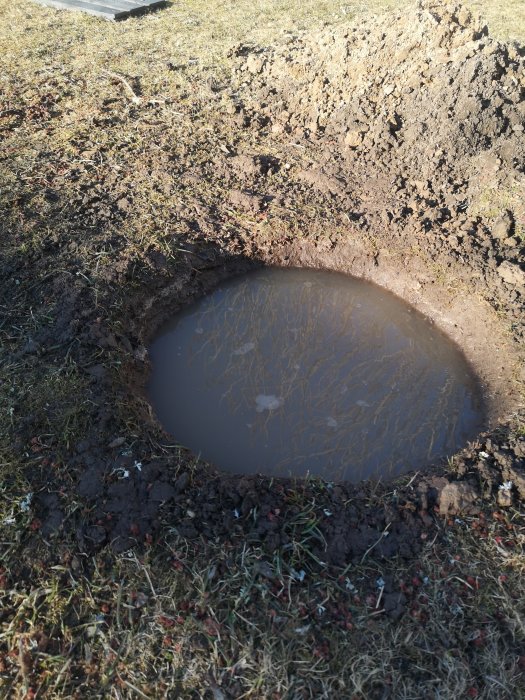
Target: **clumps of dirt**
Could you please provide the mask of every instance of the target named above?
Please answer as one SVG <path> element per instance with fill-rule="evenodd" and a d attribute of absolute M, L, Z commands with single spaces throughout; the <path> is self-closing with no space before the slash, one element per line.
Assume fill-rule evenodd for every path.
<path fill-rule="evenodd" d="M 239 47 L 235 101 L 251 122 L 265 123 L 274 138 L 304 144 L 322 155 L 299 175 L 304 182 L 334 195 L 351 191 L 355 202 L 354 209 L 362 226 L 395 227 L 400 231 L 424 237 L 427 249 L 444 250 L 458 261 L 476 255 L 484 262 L 484 278 L 494 287 L 503 286 L 509 302 L 522 301 L 525 290 L 525 272 L 523 265 L 525 221 L 525 100 L 525 49 L 492 40 L 486 27 L 463 6 L 424 0 L 407 12 L 291 38 L 285 45 L 272 48 Z"/>
<path fill-rule="evenodd" d="M 132 443 L 124 437 L 117 438 L 103 448 L 94 442 L 80 443 L 69 467 L 82 473 L 76 494 L 91 504 L 89 516 L 78 534 L 82 547 L 90 551 L 110 542 L 116 551 L 123 551 L 138 543 L 151 541 L 161 522 L 169 522 L 179 535 L 190 539 L 201 538 L 232 543 L 243 541 L 262 547 L 269 553 L 279 549 L 295 558 L 297 548 L 307 550 L 311 566 L 322 562 L 334 566 L 363 562 L 373 552 L 374 559 L 387 560 L 397 557 L 410 561 L 441 532 L 439 522 L 459 516 L 482 514 L 488 508 L 510 508 L 525 498 L 525 437 L 509 432 L 503 432 L 496 436 L 485 435 L 455 457 L 451 470 L 437 469 L 432 473 L 408 475 L 391 484 L 364 482 L 358 485 L 329 483 L 316 480 L 271 480 L 262 476 L 235 476 L 218 473 L 209 464 L 192 462 L 190 453 L 160 457 L 145 444 Z M 44 534 L 50 534 L 57 526 L 57 504 L 39 496 L 37 506 Z"/>

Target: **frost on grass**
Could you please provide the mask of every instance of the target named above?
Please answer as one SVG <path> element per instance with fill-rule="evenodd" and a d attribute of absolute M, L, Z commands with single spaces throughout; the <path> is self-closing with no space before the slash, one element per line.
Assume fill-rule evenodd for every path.
<path fill-rule="evenodd" d="M 28 493 L 20 502 L 20 508 L 21 512 L 28 512 L 32 503 L 33 493 Z"/>

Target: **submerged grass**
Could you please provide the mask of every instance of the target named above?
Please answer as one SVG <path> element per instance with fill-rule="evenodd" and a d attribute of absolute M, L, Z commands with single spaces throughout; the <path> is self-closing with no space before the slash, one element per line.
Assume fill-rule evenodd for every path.
<path fill-rule="evenodd" d="M 43 537 L 31 509 L 30 474 L 50 470 L 67 485 L 68 465 L 59 458 L 83 436 L 91 397 L 81 369 L 67 352 L 44 352 L 31 341 L 46 325 L 55 300 L 42 297 L 45 275 L 74 275 L 78 291 L 97 305 L 106 277 L 123 259 L 139 261 L 147 248 L 177 258 L 177 201 L 189 206 L 221 195 L 202 179 L 188 192 L 174 191 L 163 175 L 167 161 L 205 163 L 212 151 L 236 142 L 239 134 L 218 135 L 197 109 L 213 95 L 213 82 L 227 79 L 229 47 L 240 42 L 269 43 L 296 31 L 401 6 L 396 2 L 342 3 L 331 0 L 291 3 L 285 0 L 173 3 L 162 11 L 113 25 L 84 15 L 45 9 L 28 1 L 14 3 L 0 0 L 0 221 L 2 262 L 25 261 L 15 277 L 2 280 L 0 335 L 0 696 L 7 698 L 260 698 L 277 699 L 328 698 L 525 698 L 524 563 L 524 512 L 490 510 L 482 517 L 443 522 L 439 544 L 429 541 L 419 559 L 411 564 L 376 562 L 373 549 L 361 562 L 340 571 L 325 568 L 311 553 L 311 540 L 317 536 L 314 506 L 296 495 L 299 513 L 288 525 L 294 546 L 271 557 L 255 545 L 229 546 L 184 540 L 166 524 L 159 539 L 142 552 L 84 554 L 67 531 L 68 518 L 83 506 L 65 501 L 65 528 L 59 536 Z M 500 38 L 525 37 L 525 7 L 518 0 L 504 4 L 488 0 L 475 2 Z M 401 620 L 386 618 L 380 600 L 391 587 L 404 590 L 407 611 Z M 93 200 L 123 213 L 118 223 L 90 210 Z M 493 192 L 480 199 L 480 207 L 493 208 Z M 31 267 L 44 254 L 47 269 Z M 101 315 L 111 316 L 113 309 L 100 308 Z"/>

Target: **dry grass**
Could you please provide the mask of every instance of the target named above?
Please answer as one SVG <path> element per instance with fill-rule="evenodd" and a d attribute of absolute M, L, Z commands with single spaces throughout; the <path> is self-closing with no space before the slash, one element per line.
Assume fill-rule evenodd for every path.
<path fill-rule="evenodd" d="M 351 567 L 346 573 L 310 569 L 305 559 L 302 582 L 286 552 L 269 557 L 256 547 L 232 548 L 190 543 L 171 533 L 140 557 L 132 552 L 116 557 L 105 554 L 83 559 L 63 546 L 52 554 L 45 544 L 27 560 L 16 562 L 29 584 L 17 583 L 16 573 L 4 569 L 2 599 L 4 618 L 0 635 L 0 665 L 5 697 L 30 697 L 29 688 L 39 697 L 70 697 L 357 698 L 512 698 L 523 697 L 523 598 L 519 595 L 525 560 L 518 554 L 524 542 L 523 514 L 513 512 L 451 523 L 444 528 L 445 545 L 428 544 L 420 559 L 408 569 L 394 562 L 387 567 L 372 561 Z M 400 623 L 385 618 L 381 611 L 381 578 L 399 582 L 408 600 L 407 613 Z"/>
<path fill-rule="evenodd" d="M 47 541 L 35 535 L 38 525 L 25 502 L 32 470 L 43 469 L 42 450 L 50 443 L 59 455 L 82 436 L 86 419 L 84 379 L 72 361 L 31 350 L 2 365 L 0 379 L 0 696 L 7 698 L 262 698 L 266 699 L 373 698 L 525 698 L 524 680 L 523 513 L 516 511 L 443 524 L 441 544 L 429 543 L 419 560 L 410 564 L 376 562 L 372 556 L 340 573 L 313 565 L 297 517 L 294 547 L 272 558 L 256 547 L 239 548 L 185 541 L 165 526 L 162 538 L 142 554 L 84 556 L 65 534 Z M 50 246 L 47 271 L 40 268 L 33 287 L 20 288 L 11 279 L 1 302 L 1 353 L 20 351 L 47 322 L 48 302 L 37 294 L 45 274 L 75 275 L 80 292 L 87 288 L 95 303 L 105 268 L 153 247 L 176 257 L 172 242 L 178 228 L 173 199 L 211 201 L 220 194 L 207 182 L 196 184 L 193 192 L 179 193 L 164 185 L 162 158 L 180 159 L 190 152 L 195 163 L 204 162 L 228 135 L 216 133 L 202 107 L 213 97 L 209 82 L 228 80 L 228 48 L 241 41 L 264 43 L 281 41 L 283 34 L 398 6 L 395 2 L 344 3 L 313 0 L 293 4 L 285 0 L 175 3 L 160 12 L 114 25 L 76 13 L 59 13 L 24 0 L 19 3 L 0 0 L 0 244 L 3 258 L 26 258 L 28 266 Z M 488 0 L 476 3 L 500 37 L 525 37 L 525 9 L 521 0 L 504 4 Z M 129 196 L 135 216 L 92 227 L 84 200 L 87 192 L 109 202 Z M 388 579 L 406 589 L 407 613 L 400 621 L 387 620 L 380 610 L 378 579 Z M 52 246 L 65 237 L 72 245 L 59 258 L 66 267 L 57 271 Z M 34 441 L 22 446 L 11 444 L 12 425 L 23 435 L 33 429 Z M 123 82 L 106 71 L 123 76 L 141 102 L 139 106 Z M 67 464 L 49 464 L 55 469 L 67 480 Z M 69 503 L 68 516 L 81 506 Z"/>
<path fill-rule="evenodd" d="M 499 39 L 517 41 L 523 44 L 523 39 L 525 31 L 525 7 L 521 0 L 508 0 L 504 3 L 494 2 L 491 0 L 471 0 L 467 4 L 481 15 L 486 20 L 492 35 Z"/>

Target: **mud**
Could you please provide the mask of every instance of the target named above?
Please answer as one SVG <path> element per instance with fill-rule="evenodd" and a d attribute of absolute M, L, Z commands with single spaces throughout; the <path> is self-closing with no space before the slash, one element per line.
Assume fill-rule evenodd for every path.
<path fill-rule="evenodd" d="M 523 186 L 525 169 L 524 48 L 496 43 L 466 10 L 456 5 L 444 10 L 426 1 L 412 13 L 290 38 L 281 47 L 236 47 L 232 52 L 232 81 L 205 104 L 191 105 L 191 120 L 199 109 L 227 145 L 220 149 L 210 144 L 208 160 L 190 156 L 176 166 L 166 157 L 155 164 L 178 197 L 171 216 L 176 228 L 169 254 L 149 245 L 132 255 L 124 245 L 117 226 L 131 214 L 121 205 L 121 186 L 109 182 L 92 197 L 81 193 L 69 203 L 50 204 L 50 216 L 69 218 L 75 230 L 48 236 L 40 250 L 4 256 L 2 282 L 5 299 L 21 305 L 8 316 L 12 324 L 46 304 L 46 321 L 21 343 L 8 342 L 9 362 L 22 364 L 26 371 L 73 362 L 83 381 L 82 398 L 89 412 L 80 439 L 70 445 L 45 443 L 46 423 L 41 414 L 17 415 L 9 430 L 35 492 L 35 515 L 46 538 L 73 527 L 83 548 L 97 548 L 109 544 L 119 551 L 152 538 L 161 526 L 174 527 L 182 536 L 259 543 L 271 551 L 279 547 L 291 552 L 296 541 L 307 538 L 313 559 L 339 566 L 366 556 L 411 558 L 439 531 L 436 518 L 507 505 L 525 497 L 525 440 L 523 436 L 523 360 L 525 279 Z M 380 284 L 413 304 L 458 342 L 484 384 L 491 429 L 444 464 L 424 474 L 418 471 L 393 483 L 333 484 L 223 475 L 170 441 L 154 418 L 143 391 L 149 370 L 146 346 L 167 317 L 232 274 L 265 264 L 319 267 L 351 273 Z M 85 243 L 109 256 L 109 264 L 83 266 Z M 59 397 L 48 402 L 46 412 L 60 411 Z M 68 467 L 57 476 L 49 466 L 58 462 Z M 213 197 L 199 188 L 203 180 L 211 185 Z"/>

